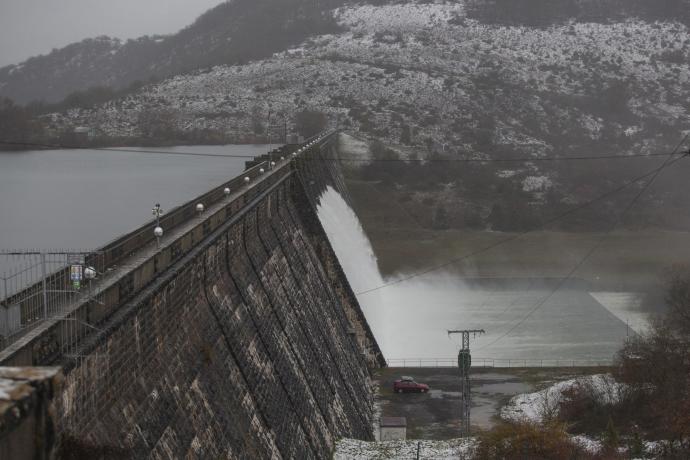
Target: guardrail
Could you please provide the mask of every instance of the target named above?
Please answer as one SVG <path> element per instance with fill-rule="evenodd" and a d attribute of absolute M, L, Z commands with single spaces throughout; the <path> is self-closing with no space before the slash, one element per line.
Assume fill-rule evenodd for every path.
<path fill-rule="evenodd" d="M 59 253 L 63 256 L 53 264 L 51 260 L 32 261 L 26 270 L 0 279 L 0 352 L 21 338 L 27 330 L 74 309 L 74 303 L 92 304 L 93 311 L 86 315 L 90 321 L 81 325 L 93 329 L 93 325 L 110 315 L 118 305 L 129 299 L 163 270 L 179 259 L 204 237 L 211 233 L 232 215 L 281 178 L 280 174 L 272 175 L 255 184 L 256 179 L 275 168 L 283 168 L 298 149 L 302 154 L 328 139 L 329 132 L 312 138 L 302 146 L 296 145 L 284 146 L 260 157 L 261 161 L 246 169 L 243 173 L 206 193 L 172 210 L 160 218 L 160 224 L 165 230 L 166 235 L 198 215 L 196 205 L 201 202 L 207 210 L 226 199 L 225 189 L 229 188 L 231 193 L 247 187 L 247 183 L 253 184 L 221 209 L 208 217 L 201 223 L 152 255 L 126 276 L 102 292 L 100 288 L 103 275 L 107 276 L 109 270 L 155 241 L 154 229 L 157 224 L 154 220 L 94 251 L 82 252 L 82 267 L 93 267 L 99 275 L 94 284 L 94 290 L 100 292 L 96 297 L 87 296 L 70 287 L 70 252 Z M 85 332 L 82 328 L 64 340 L 74 343 L 82 337 Z"/>
<path fill-rule="evenodd" d="M 85 250 L 51 250 L 49 251 L 18 251 L 14 252 L 0 251 L 0 260 L 11 259 L 17 264 L 16 268 L 0 275 L 0 350 L 17 335 L 46 319 L 61 314 L 64 308 L 78 298 L 85 298 L 89 296 L 90 281 L 84 274 L 85 267 L 89 267 L 93 276 L 104 272 L 102 253 Z M 77 263 L 82 270 L 78 273 L 71 273 L 69 267 Z M 83 289 L 75 285 L 76 277 L 84 284 Z"/>
<path fill-rule="evenodd" d="M 613 360 L 608 359 L 531 359 L 477 358 L 472 357 L 472 367 L 479 368 L 511 368 L 542 367 L 609 367 L 613 365 Z M 457 368 L 458 364 L 457 358 L 398 358 L 387 360 L 387 367 L 406 368 Z"/>

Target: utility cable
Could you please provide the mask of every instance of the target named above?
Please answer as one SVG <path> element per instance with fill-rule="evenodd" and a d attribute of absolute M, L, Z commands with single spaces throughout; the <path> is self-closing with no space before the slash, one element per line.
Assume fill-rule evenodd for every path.
<path fill-rule="evenodd" d="M 414 273 L 385 284 L 356 293 L 356 297 L 383 289 L 441 269 L 455 264 L 493 249 L 497 247 L 516 240 L 527 234 L 532 233 L 545 227 L 583 209 L 587 208 L 651 176 L 655 176 L 662 170 L 687 156 L 690 152 L 670 162 L 666 161 L 663 165 L 652 170 L 625 183 L 597 197 L 560 214 L 548 220 L 535 228 L 523 231 L 471 252 L 459 257 Z M 676 155 L 678 147 L 675 152 L 669 155 L 669 159 Z"/>
<path fill-rule="evenodd" d="M 680 148 L 690 136 L 690 134 L 687 134 L 672 154 L 671 153 L 661 166 L 655 170 L 651 177 L 633 198 L 618 216 L 610 228 L 594 245 L 585 255 L 568 273 L 556 286 L 551 292 L 537 303 L 527 314 L 504 333 L 491 342 L 477 349 L 479 351 L 493 345 L 509 335 L 516 329 L 526 322 L 531 316 L 548 302 L 572 277 L 586 262 L 604 243 L 642 196 L 656 180 L 663 170 L 670 166 L 674 163 L 690 155 L 690 151 L 686 152 L 680 157 L 673 159 Z"/>
<path fill-rule="evenodd" d="M 336 161 L 362 163 L 423 163 L 515 163 L 538 162 L 569 161 L 586 161 L 607 160 L 660 157 L 669 155 L 669 153 L 655 153 L 641 154 L 618 154 L 540 157 L 492 158 L 431 158 L 423 159 L 415 158 L 411 159 L 395 158 L 365 158 L 327 157 L 305 158 L 312 161 Z M 60 150 L 62 149 L 127 153 L 158 154 L 203 157 L 218 157 L 248 159 L 255 159 L 256 155 L 191 152 L 179 151 L 108 147 L 83 147 L 54 144 L 19 142 L 0 140 L 0 145 Z"/>

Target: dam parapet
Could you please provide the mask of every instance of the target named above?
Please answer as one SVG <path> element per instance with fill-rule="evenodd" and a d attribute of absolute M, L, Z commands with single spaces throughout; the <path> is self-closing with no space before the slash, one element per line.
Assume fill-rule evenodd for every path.
<path fill-rule="evenodd" d="M 336 132 L 322 134 L 300 146 L 286 146 L 251 164 L 245 174 L 173 211 L 171 224 L 159 246 L 143 233 L 153 234 L 150 224 L 117 241 L 129 241 L 141 234 L 139 244 L 122 251 L 116 260 L 84 297 L 44 321 L 6 348 L 0 356 L 4 366 L 60 366 L 61 386 L 50 403 L 54 408 L 56 454 L 121 458 L 329 458 L 339 437 L 373 439 L 370 370 L 386 364 L 313 207 L 326 183 L 347 195 L 334 155 Z M 197 203 L 204 203 L 204 212 L 195 212 Z"/>

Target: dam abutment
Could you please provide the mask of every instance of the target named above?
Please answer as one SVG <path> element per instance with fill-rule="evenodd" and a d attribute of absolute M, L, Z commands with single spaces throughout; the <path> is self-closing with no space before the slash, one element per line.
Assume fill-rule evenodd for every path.
<path fill-rule="evenodd" d="M 339 437 L 373 439 L 373 410 L 369 370 L 386 364 L 315 213 L 316 193 L 326 184 L 339 188 L 343 182 L 333 175 L 338 166 L 326 165 L 324 159 L 309 158 L 333 148 L 334 133 L 318 138 L 296 158 L 279 163 L 241 192 L 214 207 L 175 239 L 148 256 L 103 291 L 110 292 L 99 320 L 89 324 L 93 332 L 80 334 L 75 353 L 34 354 L 40 336 L 18 342 L 13 352 L 4 354 L 3 364 L 25 364 L 28 355 L 33 363 L 63 365 L 62 390 L 54 396 L 57 432 L 56 453 L 66 458 L 102 456 L 116 458 L 329 458 Z M 43 328 L 48 335 L 61 324 Z M 77 307 L 88 313 L 89 305 Z"/>

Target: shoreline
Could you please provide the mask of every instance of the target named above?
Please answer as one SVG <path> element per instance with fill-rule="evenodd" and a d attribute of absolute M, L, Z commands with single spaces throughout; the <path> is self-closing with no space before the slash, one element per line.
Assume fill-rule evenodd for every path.
<path fill-rule="evenodd" d="M 274 145 L 277 147 L 285 144 L 280 143 L 272 143 L 274 144 L 253 142 L 247 143 L 196 143 L 192 142 L 180 143 L 174 143 L 162 143 L 144 144 L 140 143 L 124 144 L 105 144 L 82 146 L 53 145 L 45 144 L 41 145 L 39 144 L 23 147 L 14 147 L 10 149 L 0 147 L 0 153 L 26 152 L 29 151 L 50 151 L 73 150 L 110 150 L 132 148 L 139 148 L 143 149 L 156 148 L 187 147 L 212 147 L 235 146 L 253 146 Z"/>

